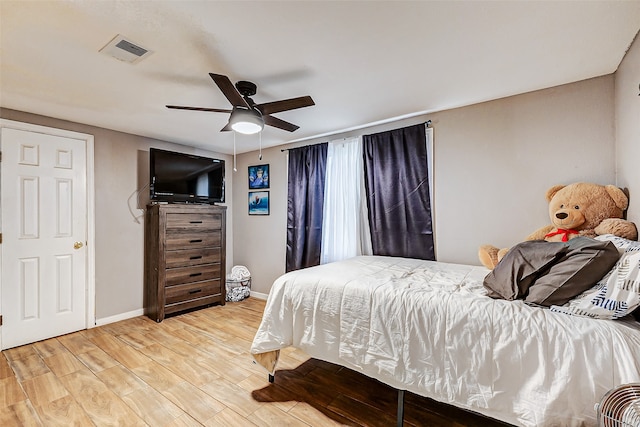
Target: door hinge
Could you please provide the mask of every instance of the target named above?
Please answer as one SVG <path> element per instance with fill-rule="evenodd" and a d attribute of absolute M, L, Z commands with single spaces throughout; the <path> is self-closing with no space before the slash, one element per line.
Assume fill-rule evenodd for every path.
<path fill-rule="evenodd" d="M 2 315 L 0 315 L 0 326 L 2 326 Z"/>
<path fill-rule="evenodd" d="M 2 244 L 2 233 L 0 233 L 0 244 Z"/>

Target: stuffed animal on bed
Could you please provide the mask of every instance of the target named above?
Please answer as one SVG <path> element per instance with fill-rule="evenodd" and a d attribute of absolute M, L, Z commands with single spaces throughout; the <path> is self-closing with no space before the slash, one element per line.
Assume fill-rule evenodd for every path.
<path fill-rule="evenodd" d="M 547 192 L 546 196 L 549 206 L 549 213 L 552 224 L 543 227 L 530 234 L 525 240 L 542 240 L 558 242 L 567 241 L 577 236 L 594 237 L 598 235 L 610 234 L 632 240 L 637 240 L 638 234 L 635 224 L 623 219 L 623 214 L 628 205 L 628 198 L 620 188 L 612 185 L 605 186 L 591 183 L 576 183 L 565 186 L 561 185 L 552 186 Z M 482 264 L 488 268 L 493 269 L 510 248 L 500 249 L 492 245 L 482 245 L 479 250 L 479 258 Z"/>

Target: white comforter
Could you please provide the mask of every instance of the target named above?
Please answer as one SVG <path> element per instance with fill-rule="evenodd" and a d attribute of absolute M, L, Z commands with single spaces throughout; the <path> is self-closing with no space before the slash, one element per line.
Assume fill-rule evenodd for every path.
<path fill-rule="evenodd" d="M 250 350 L 255 355 L 291 346 L 302 349 L 312 357 L 339 364 L 378 379 L 391 386 L 484 414 L 516 425 L 533 426 L 576 426 L 597 424 L 594 406 L 610 388 L 621 384 L 640 381 L 640 324 L 632 320 L 608 321 L 574 317 L 527 305 L 520 301 L 511 302 L 487 298 L 481 282 L 488 270 L 480 267 L 399 258 L 372 256 L 352 259 L 296 271 L 284 275 L 273 283 L 263 318 Z"/>

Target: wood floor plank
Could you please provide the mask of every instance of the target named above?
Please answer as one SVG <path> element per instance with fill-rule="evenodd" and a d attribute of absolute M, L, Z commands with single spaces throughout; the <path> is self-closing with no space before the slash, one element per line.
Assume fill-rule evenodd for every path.
<path fill-rule="evenodd" d="M 248 427 L 257 426 L 246 418 L 229 408 L 226 408 L 211 419 L 206 421 L 203 425 L 206 427 L 237 427 L 239 426 Z"/>
<path fill-rule="evenodd" d="M 63 397 L 67 396 L 69 393 L 62 383 L 61 383 L 59 378 L 55 376 L 52 372 L 48 372 L 48 373 L 32 378 L 26 380 L 22 382 L 22 386 L 31 403 L 35 406 L 42 406 Z"/>
<path fill-rule="evenodd" d="M 203 425 L 197 421 L 187 414 L 183 414 L 183 415 L 173 420 L 165 426 L 168 427 L 200 427 Z"/>
<path fill-rule="evenodd" d="M 216 373 L 221 377 L 235 384 L 244 380 L 254 373 L 244 367 L 251 367 L 251 362 L 246 359 L 238 359 L 228 360 L 212 358 L 200 358 L 195 361 L 204 368 Z"/>
<path fill-rule="evenodd" d="M 64 386 L 77 400 L 83 398 L 91 398 L 96 395 L 109 391 L 108 386 L 97 377 L 89 370 L 86 367 L 85 369 L 77 371 L 59 378 L 59 380 Z"/>
<path fill-rule="evenodd" d="M 346 418 L 342 417 L 335 413 L 331 413 L 331 417 L 326 415 L 330 413 L 330 409 L 324 408 L 317 408 L 305 402 L 297 402 L 288 412 L 289 414 L 313 427 L 359 426 L 360 424 Z"/>
<path fill-rule="evenodd" d="M 50 372 L 50 370 L 39 355 L 34 350 L 33 354 L 22 358 L 12 359 L 9 363 L 19 381 L 24 381 Z"/>
<path fill-rule="evenodd" d="M 0 354 L 0 379 L 2 379 L 15 376 L 14 375 L 14 373 L 10 366 L 8 361 L 4 355 L 5 354 Z"/>
<path fill-rule="evenodd" d="M 154 361 L 150 361 L 150 362 L 132 369 L 132 372 L 140 378 L 147 384 L 157 390 L 162 390 L 173 386 L 185 380 L 168 369 Z"/>
<path fill-rule="evenodd" d="M 167 335 L 169 335 L 176 338 L 177 341 L 182 341 L 193 344 L 206 344 L 212 341 L 213 336 L 200 329 L 190 327 L 187 325 L 184 327 L 167 331 Z"/>
<path fill-rule="evenodd" d="M 116 352 L 121 349 L 126 347 L 126 343 L 123 342 L 113 335 L 107 333 L 97 336 L 93 336 L 90 338 L 88 338 L 90 342 L 94 343 L 97 346 L 103 351 L 107 353 Z"/>
<path fill-rule="evenodd" d="M 33 347 L 38 354 L 43 358 L 49 357 L 59 353 L 68 351 L 57 338 L 52 338 L 50 339 L 34 343 Z"/>
<path fill-rule="evenodd" d="M 218 381 L 221 377 L 219 374 L 210 370 L 198 363 L 198 359 L 184 358 L 177 363 L 171 366 L 167 366 L 168 369 L 185 380 L 199 387 L 200 387 L 206 384 Z"/>
<path fill-rule="evenodd" d="M 299 401 L 300 397 L 294 396 L 292 394 L 288 389 L 280 386 L 266 386 L 266 385 L 261 388 L 268 387 L 269 391 L 269 399 L 264 399 L 260 386 L 253 389 L 247 389 L 251 392 L 251 396 L 258 401 L 263 402 L 268 402 L 270 406 L 274 406 L 283 411 L 286 412 L 290 411 Z"/>
<path fill-rule="evenodd" d="M 119 365 L 119 363 L 100 348 L 99 348 L 77 355 L 77 359 L 82 362 L 85 366 L 93 372 L 98 373 L 110 368 L 114 367 Z"/>
<path fill-rule="evenodd" d="M 74 333 L 58 337 L 58 339 L 62 345 L 66 347 L 69 351 L 76 355 L 90 351 L 99 348 L 82 334 L 78 333 Z"/>
<path fill-rule="evenodd" d="M 96 375 L 108 388 L 119 396 L 123 396 L 147 386 L 145 382 L 128 369 L 119 364 L 110 368 L 102 370 L 96 373 Z"/>
<path fill-rule="evenodd" d="M 131 332 L 127 333 L 118 335 L 119 339 L 129 345 L 137 349 L 140 349 L 146 346 L 156 344 L 158 342 L 149 337 L 144 333 L 140 332 Z"/>
<path fill-rule="evenodd" d="M 219 412 L 223 410 L 226 406 L 197 387 L 187 382 L 182 382 L 163 391 L 162 394 L 170 400 L 193 418 L 202 423 L 213 417 Z"/>
<path fill-rule="evenodd" d="M 142 427 L 147 425 L 125 402 L 121 400 L 111 391 L 107 391 L 99 393 L 77 397 L 76 395 L 76 400 L 96 426 L 104 426 L 109 425 L 113 426 Z"/>
<path fill-rule="evenodd" d="M 75 356 L 68 351 L 61 351 L 43 359 L 44 362 L 55 375 L 59 377 L 75 372 L 81 369 L 85 369 L 85 365 L 78 360 Z"/>
<path fill-rule="evenodd" d="M 3 353 L 9 362 L 13 361 L 17 359 L 23 359 L 32 356 L 37 356 L 38 354 L 35 349 L 34 345 L 23 345 L 25 346 L 16 347 L 3 351 Z"/>
<path fill-rule="evenodd" d="M 44 426 L 51 427 L 66 427 L 71 426 L 84 427 L 93 425 L 92 421 L 71 395 L 67 395 L 59 399 L 47 403 L 41 406 L 36 406 L 35 409 Z"/>
<path fill-rule="evenodd" d="M 42 427 L 42 421 L 29 401 L 25 400 L 6 407 L 0 408 L 0 426 L 5 426 L 38 427 Z"/>
<path fill-rule="evenodd" d="M 151 426 L 163 426 L 183 415 L 183 411 L 158 391 L 150 387 L 134 391 L 127 395 L 121 398 L 138 416 Z"/>
<path fill-rule="evenodd" d="M 27 400 L 27 397 L 24 392 L 20 384 L 14 376 L 0 379 L 0 408 L 5 408 L 23 401 Z"/>
<path fill-rule="evenodd" d="M 294 417 L 274 406 L 263 406 L 257 410 L 247 417 L 247 418 L 258 426 L 263 427 L 271 427 L 276 425 L 280 426 L 295 427 L 310 427 L 308 424 L 295 417 Z"/>
<path fill-rule="evenodd" d="M 395 413 L 381 410 L 375 407 L 359 401 L 355 400 L 343 395 L 338 395 L 327 408 L 332 411 L 350 420 L 361 422 L 368 426 L 392 426 L 396 422 Z"/>
<path fill-rule="evenodd" d="M 236 412 L 246 417 L 262 406 L 262 403 L 257 401 L 252 397 L 251 393 L 243 389 L 237 385 L 223 378 L 221 378 L 218 382 L 204 385 L 201 389 L 211 396 Z"/>
<path fill-rule="evenodd" d="M 154 343 L 147 347 L 141 347 L 137 350 L 141 353 L 145 355 L 150 359 L 153 360 L 166 367 L 170 366 L 182 360 L 182 356 L 179 354 L 162 345 Z"/>
<path fill-rule="evenodd" d="M 110 349 L 107 352 L 111 357 L 123 365 L 130 369 L 134 369 L 135 368 L 146 364 L 152 360 L 139 351 L 129 346 L 124 346 L 115 350 Z"/>

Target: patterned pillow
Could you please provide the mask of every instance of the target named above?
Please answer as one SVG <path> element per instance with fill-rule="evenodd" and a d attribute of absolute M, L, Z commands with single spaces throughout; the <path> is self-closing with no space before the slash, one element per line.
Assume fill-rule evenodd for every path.
<path fill-rule="evenodd" d="M 595 239 L 601 241 L 610 241 L 614 243 L 614 244 L 619 250 L 622 254 L 626 249 L 631 248 L 640 248 L 640 241 L 634 241 L 630 240 L 610 234 L 601 235 L 596 237 Z"/>
<path fill-rule="evenodd" d="M 640 242 L 632 241 L 614 236 L 597 240 L 611 240 L 619 249 L 623 249 L 624 253 L 610 272 L 606 275 L 593 287 L 565 304 L 561 306 L 552 306 L 550 311 L 599 319 L 617 319 L 631 313 L 640 306 Z"/>

